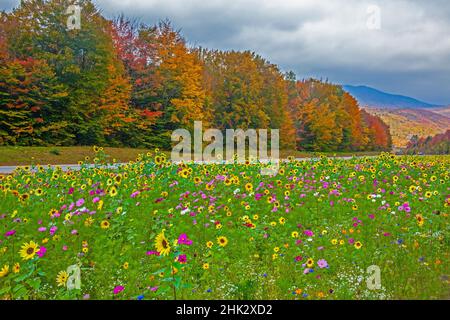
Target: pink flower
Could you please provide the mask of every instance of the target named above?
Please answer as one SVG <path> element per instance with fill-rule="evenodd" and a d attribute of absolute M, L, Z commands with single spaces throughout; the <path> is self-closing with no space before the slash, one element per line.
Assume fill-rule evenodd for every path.
<path fill-rule="evenodd" d="M 114 289 L 114 295 L 116 295 L 123 291 L 125 288 L 122 286 L 116 286 Z"/>
<path fill-rule="evenodd" d="M 137 197 L 140 193 L 139 191 L 136 191 L 132 193 L 130 197 L 133 198 Z"/>
<path fill-rule="evenodd" d="M 296 256 L 295 259 L 296 262 L 298 262 L 302 260 L 304 258 L 301 256 Z"/>
<path fill-rule="evenodd" d="M 82 206 L 85 202 L 86 201 L 82 198 L 80 199 L 76 202 L 76 206 L 78 207 Z"/>
<path fill-rule="evenodd" d="M 51 232 L 49 233 L 53 236 L 56 232 L 58 228 L 56 226 L 52 226 L 49 231 Z"/>
<path fill-rule="evenodd" d="M 95 197 L 92 201 L 94 202 L 92 203 L 96 203 L 100 201 L 100 198 L 99 197 Z"/>
<path fill-rule="evenodd" d="M 45 227 L 40 227 L 39 229 L 38 227 L 38 232 L 44 232 L 48 229 Z"/>
<path fill-rule="evenodd" d="M 155 251 L 149 251 L 145 253 L 148 255 L 154 255 L 158 256 L 161 254 L 159 252 Z"/>
<path fill-rule="evenodd" d="M 328 268 L 328 264 L 326 260 L 325 259 L 321 259 L 317 261 L 317 263 L 318 267 L 322 269 L 324 268 Z"/>

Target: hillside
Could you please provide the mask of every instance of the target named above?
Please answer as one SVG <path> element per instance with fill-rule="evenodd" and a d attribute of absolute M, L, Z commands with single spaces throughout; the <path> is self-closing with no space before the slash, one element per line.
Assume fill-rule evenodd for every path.
<path fill-rule="evenodd" d="M 359 103 L 362 106 L 377 108 L 402 109 L 408 109 L 429 108 L 440 107 L 435 105 L 415 99 L 410 97 L 383 92 L 379 90 L 370 87 L 364 86 L 358 86 L 344 85 L 343 89 L 352 95 Z"/>
<path fill-rule="evenodd" d="M 368 112 L 379 117 L 390 126 L 391 133 L 394 147 L 405 147 L 412 135 L 417 135 L 420 137 L 424 137 L 433 136 L 444 132 L 450 128 L 450 107 L 437 109 L 396 109 L 374 108 L 365 108 Z"/>

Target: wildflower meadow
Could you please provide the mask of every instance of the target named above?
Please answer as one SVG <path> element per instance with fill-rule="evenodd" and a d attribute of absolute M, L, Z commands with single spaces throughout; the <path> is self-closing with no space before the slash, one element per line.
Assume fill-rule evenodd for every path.
<path fill-rule="evenodd" d="M 277 175 L 260 175 L 265 164 L 235 162 L 219 164 L 173 163 L 157 150 L 125 164 L 106 166 L 103 148 L 95 148 L 94 167 L 81 162 L 80 170 L 63 171 L 59 168 L 36 165 L 18 168 L 13 174 L 0 176 L 0 299 L 121 299 L 125 300 L 220 299 L 448 299 L 449 271 L 448 213 L 450 205 L 449 156 L 395 156 L 384 152 L 381 156 L 346 159 L 322 157 L 309 160 L 289 159 L 280 163 Z"/>

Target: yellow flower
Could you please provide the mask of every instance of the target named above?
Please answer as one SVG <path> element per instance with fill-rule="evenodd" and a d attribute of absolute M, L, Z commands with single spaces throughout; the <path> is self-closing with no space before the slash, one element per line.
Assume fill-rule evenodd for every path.
<path fill-rule="evenodd" d="M 83 247 L 82 250 L 83 253 L 87 254 L 89 250 L 89 248 L 87 247 Z"/>
<path fill-rule="evenodd" d="M 202 267 L 204 270 L 208 270 L 210 266 L 209 265 L 208 263 L 204 263 Z"/>
<path fill-rule="evenodd" d="M 217 242 L 221 247 L 225 247 L 228 243 L 228 239 L 226 237 L 222 236 L 221 236 L 217 238 Z"/>
<path fill-rule="evenodd" d="M 221 229 L 222 228 L 222 224 L 218 223 L 217 225 L 216 223 L 216 229 Z"/>
<path fill-rule="evenodd" d="M 18 262 L 14 264 L 13 268 L 13 272 L 15 273 L 19 273 L 20 271 L 20 265 Z"/>
<path fill-rule="evenodd" d="M 129 264 L 130 263 L 126 262 L 123 264 L 123 267 L 126 271 L 129 267 Z"/>
<path fill-rule="evenodd" d="M 299 235 L 300 234 L 296 231 L 293 231 L 291 234 L 291 235 L 293 238 L 297 238 Z"/>
<path fill-rule="evenodd" d="M 164 256 L 169 254 L 171 249 L 169 242 L 169 240 L 165 237 L 164 232 L 165 231 L 164 229 L 161 233 L 156 236 L 155 243 L 155 247 L 158 252 L 162 255 Z"/>
<path fill-rule="evenodd" d="M 39 249 L 38 245 L 33 241 L 28 242 L 30 243 L 24 243 L 22 246 L 20 252 L 19 250 L 20 255 L 23 259 L 24 260 L 29 260 L 33 258 Z"/>
<path fill-rule="evenodd" d="M 335 245 L 338 243 L 338 240 L 336 239 L 332 239 L 331 242 L 334 246 Z"/>
<path fill-rule="evenodd" d="M 92 225 L 94 221 L 95 220 L 91 217 L 89 217 L 85 219 L 84 224 L 87 228 L 88 227 Z"/>
<path fill-rule="evenodd" d="M 278 253 L 280 250 L 280 248 L 278 247 L 276 247 L 273 249 L 275 253 Z"/>
<path fill-rule="evenodd" d="M 279 219 L 279 223 L 282 225 L 286 224 L 285 223 L 285 218 L 281 217 Z"/>
<path fill-rule="evenodd" d="M 101 223 L 101 228 L 104 229 L 108 229 L 110 226 L 110 222 L 106 220 L 103 220 Z"/>
<path fill-rule="evenodd" d="M 356 242 L 355 242 L 354 246 L 356 249 L 360 249 L 362 247 L 362 243 L 358 241 Z"/>
<path fill-rule="evenodd" d="M 422 227 L 424 223 L 424 219 L 422 215 L 421 214 L 417 214 L 416 217 L 417 223 L 419 227 Z"/>
<path fill-rule="evenodd" d="M 57 285 L 60 286 L 65 286 L 66 283 L 69 276 L 67 272 L 65 271 L 60 271 L 57 276 L 56 279 Z"/>
<path fill-rule="evenodd" d="M 208 248 L 212 248 L 213 244 L 213 242 L 212 241 L 208 241 L 206 244 L 206 245 Z"/>
<path fill-rule="evenodd" d="M 311 258 L 308 259 L 306 264 L 308 268 L 312 268 L 314 264 L 314 260 Z"/>
<path fill-rule="evenodd" d="M 114 197 L 118 194 L 117 189 L 115 186 L 112 186 L 109 191 L 109 195 L 112 197 Z"/>
<path fill-rule="evenodd" d="M 6 276 L 9 272 L 9 265 L 4 265 L 0 270 L 0 278 L 2 278 Z"/>

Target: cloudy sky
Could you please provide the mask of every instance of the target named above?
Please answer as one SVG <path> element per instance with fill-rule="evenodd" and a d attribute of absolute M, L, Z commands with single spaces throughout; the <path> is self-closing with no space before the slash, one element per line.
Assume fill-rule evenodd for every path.
<path fill-rule="evenodd" d="M 176 27 L 180 29 L 191 45 L 200 45 L 208 48 L 248 50 L 255 51 L 272 62 L 278 64 L 282 70 L 293 70 L 300 78 L 309 77 L 326 78 L 335 83 L 371 86 L 389 92 L 407 95 L 437 104 L 450 104 L 450 1 L 446 0 L 164 0 L 93 0 L 107 17 L 113 17 L 121 13 L 150 24 L 166 18 L 170 19 Z M 0 0 L 0 9 L 9 10 L 19 2 L 18 0 Z"/>

